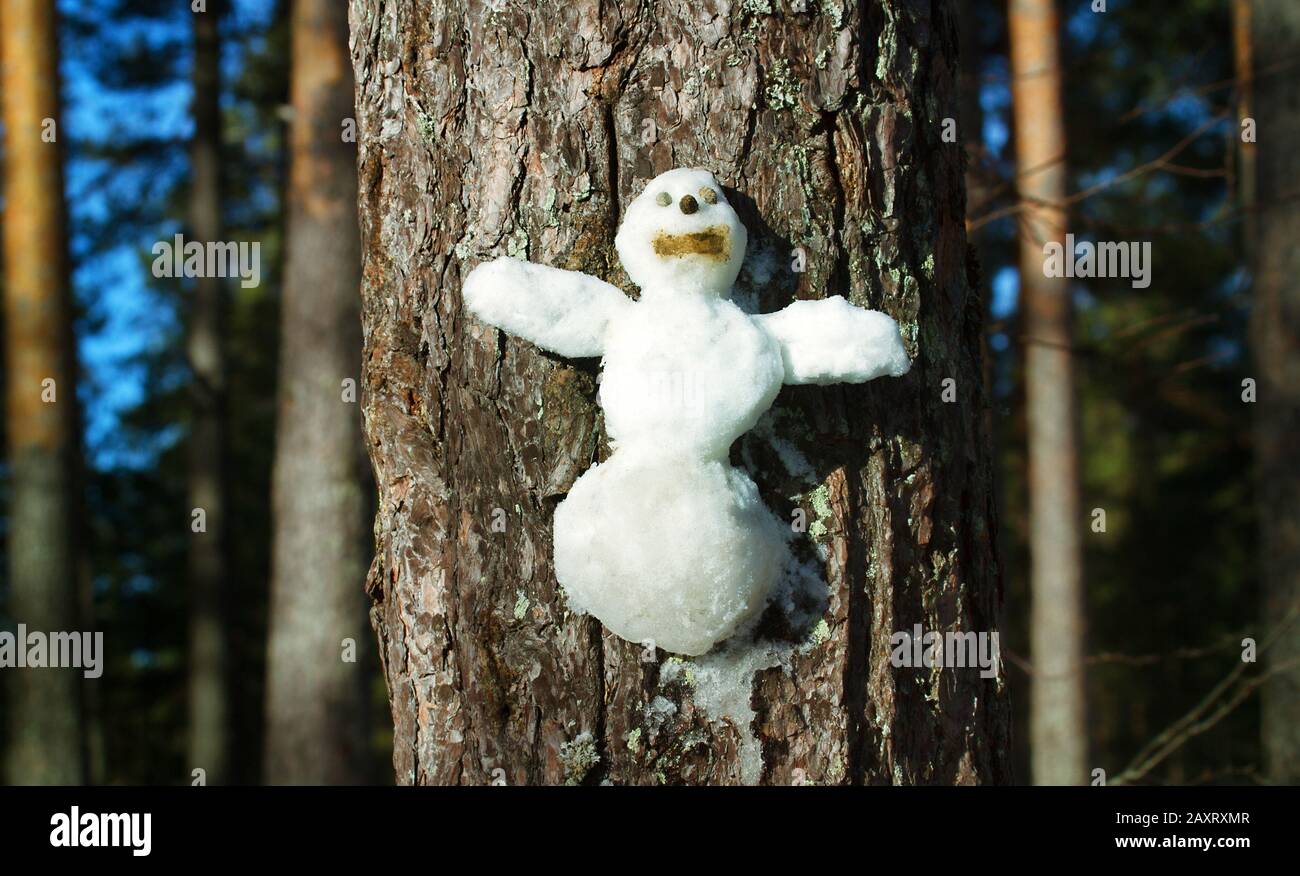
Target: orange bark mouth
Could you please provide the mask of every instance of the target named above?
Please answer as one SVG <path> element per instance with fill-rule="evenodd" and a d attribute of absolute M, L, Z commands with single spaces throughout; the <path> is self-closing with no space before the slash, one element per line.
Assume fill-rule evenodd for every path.
<path fill-rule="evenodd" d="M 714 226 L 701 231 L 682 234 L 668 234 L 661 232 L 655 235 L 652 241 L 653 250 L 657 255 L 665 257 L 680 257 L 690 255 L 699 255 L 722 262 L 728 261 L 730 251 L 728 230 L 723 226 Z"/>

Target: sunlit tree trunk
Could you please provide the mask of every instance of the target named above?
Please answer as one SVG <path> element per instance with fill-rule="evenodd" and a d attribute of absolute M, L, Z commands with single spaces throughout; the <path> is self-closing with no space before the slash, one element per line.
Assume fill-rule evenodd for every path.
<path fill-rule="evenodd" d="M 947 2 L 826 3 L 805 14 L 636 0 L 512 3 L 351 0 L 350 11 L 359 126 L 366 433 L 378 483 L 377 549 L 367 582 L 395 721 L 394 764 L 399 783 L 969 783 L 1007 781 L 1008 714 L 1001 680 L 963 669 L 915 670 L 891 666 L 889 637 L 901 629 L 993 631 L 1000 596 L 979 361 L 982 310 L 967 285 L 960 144 L 943 142 L 944 119 L 957 117 L 955 12 Z M 760 672 L 750 688 L 753 722 L 709 721 L 685 683 L 668 681 L 664 654 L 622 640 L 567 610 L 552 569 L 551 520 L 556 503 L 604 447 L 594 362 L 563 362 L 474 323 L 462 306 L 461 281 L 477 262 L 507 252 L 605 277 L 631 291 L 611 245 L 624 206 L 652 176 L 676 166 L 707 166 L 732 189 L 749 232 L 750 266 L 739 287 L 771 311 L 791 300 L 838 294 L 897 316 L 917 361 L 907 378 L 855 387 L 789 387 L 778 400 L 780 429 L 809 466 L 786 469 L 770 443 L 742 437 L 764 497 L 787 520 L 798 505 L 812 522 L 806 535 L 825 551 L 830 606 L 789 667 Z M 762 763 L 747 777 L 743 751 L 756 745 Z M 798 245 L 808 270 L 791 272 Z"/>
<path fill-rule="evenodd" d="M 76 572 L 71 537 L 76 438 L 74 434 L 76 393 L 70 325 L 71 310 L 66 259 L 63 178 L 57 124 L 60 115 L 56 11 L 46 0 L 14 0 L 0 6 L 0 55 L 3 59 L 4 152 L 4 266 L 6 423 L 11 486 L 7 539 L 11 616 L 33 633 L 78 631 Z M 77 668 L 8 669 L 3 672 L 9 684 L 7 781 L 14 784 L 81 783 L 85 776 Z"/>
<path fill-rule="evenodd" d="M 360 261 L 356 208 L 356 154 L 351 125 L 353 90 L 347 43 L 347 7 L 336 0 L 295 0 L 292 12 L 291 121 L 286 273 L 281 316 L 280 387 L 274 479 L 274 541 L 267 698 L 266 777 L 270 782 L 339 784 L 367 779 L 362 719 L 366 712 L 361 657 L 374 643 L 366 625 L 363 482 L 358 384 L 360 373 Z"/>
<path fill-rule="evenodd" d="M 1032 780 L 1039 784 L 1079 784 L 1085 780 L 1087 748 L 1083 654 L 1084 608 L 1081 544 L 1083 522 L 1079 492 L 1076 412 L 1069 280 L 1044 276 L 1044 243 L 1064 240 L 1067 219 L 1062 205 L 1067 185 L 1058 24 L 1054 0 L 1009 0 L 1009 26 L 1018 189 L 1023 208 L 1019 221 L 1021 298 L 1024 325 L 1026 411 L 1029 476 L 1031 587 L 1030 646 L 1033 669 L 1030 718 Z"/>
<path fill-rule="evenodd" d="M 1255 119 L 1257 123 L 1258 213 L 1255 252 L 1253 336 L 1258 382 L 1258 410 L 1256 434 L 1260 505 L 1262 566 L 1265 597 L 1264 619 L 1268 627 L 1288 623 L 1279 641 L 1267 654 L 1268 668 L 1277 673 L 1263 688 L 1263 737 L 1266 775 L 1278 783 L 1300 784 L 1300 636 L 1300 478 L 1300 245 L 1300 91 L 1296 86 L 1300 41 L 1300 5 L 1290 0 L 1255 0 L 1253 18 Z"/>
<path fill-rule="evenodd" d="M 1238 126 L 1235 138 L 1238 158 L 1236 184 L 1242 219 L 1241 232 L 1246 251 L 1251 253 L 1257 237 L 1256 196 L 1257 176 L 1254 137 L 1246 138 L 1242 137 L 1243 125 L 1254 125 L 1254 67 L 1252 33 L 1252 0 L 1232 0 L 1233 24 L 1234 72 L 1236 80 L 1236 97 Z"/>
<path fill-rule="evenodd" d="M 227 581 L 225 469 L 227 450 L 224 428 L 226 381 L 222 278 L 204 276 L 197 279 L 188 316 L 187 354 L 192 374 L 191 428 L 188 445 L 190 525 L 189 570 L 190 617 L 189 668 L 189 769 L 204 769 L 208 783 L 221 783 L 229 778 L 228 638 L 223 594 Z M 220 159 L 221 143 L 219 22 L 224 0 L 208 0 L 206 11 L 192 12 L 194 54 L 192 71 L 194 135 L 191 145 L 191 181 L 187 240 L 205 243 L 222 239 Z"/>

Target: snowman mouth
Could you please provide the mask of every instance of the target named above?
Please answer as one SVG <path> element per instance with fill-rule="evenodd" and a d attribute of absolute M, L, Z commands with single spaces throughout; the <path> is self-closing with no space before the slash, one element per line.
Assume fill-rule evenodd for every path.
<path fill-rule="evenodd" d="M 713 226 L 700 231 L 680 234 L 669 234 L 661 232 L 655 235 L 652 241 L 653 251 L 661 257 L 680 257 L 690 255 L 698 255 L 725 262 L 729 257 L 729 235 L 725 226 Z"/>

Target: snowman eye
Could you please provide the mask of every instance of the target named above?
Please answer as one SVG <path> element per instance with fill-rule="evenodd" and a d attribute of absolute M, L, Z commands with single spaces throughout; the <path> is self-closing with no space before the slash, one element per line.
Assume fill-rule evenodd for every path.
<path fill-rule="evenodd" d="M 661 192 L 656 195 L 655 202 L 661 206 L 668 206 L 672 201 L 671 196 L 666 192 Z"/>
<path fill-rule="evenodd" d="M 717 204 L 717 193 L 711 187 L 702 187 L 699 191 L 702 200 L 709 204 Z"/>

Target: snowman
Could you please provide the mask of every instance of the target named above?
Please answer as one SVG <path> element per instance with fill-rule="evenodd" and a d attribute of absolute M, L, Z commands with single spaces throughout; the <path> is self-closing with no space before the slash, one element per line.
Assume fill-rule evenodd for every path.
<path fill-rule="evenodd" d="M 480 320 L 564 357 L 604 357 L 598 396 L 613 453 L 581 475 L 554 513 L 554 571 L 573 608 L 593 615 L 618 637 L 685 655 L 698 655 L 757 621 L 787 568 L 789 529 L 765 507 L 750 476 L 728 464 L 729 447 L 770 407 L 783 384 L 861 383 L 883 375 L 902 376 L 911 367 L 896 322 L 887 315 L 853 306 L 841 297 L 795 302 L 777 313 L 749 316 L 728 299 L 746 253 L 747 232 L 711 172 L 680 168 L 657 176 L 630 205 L 614 241 L 620 261 L 642 293 L 635 302 L 614 286 L 588 275 L 505 257 L 478 266 L 468 275 L 463 289 L 466 306 Z"/>

